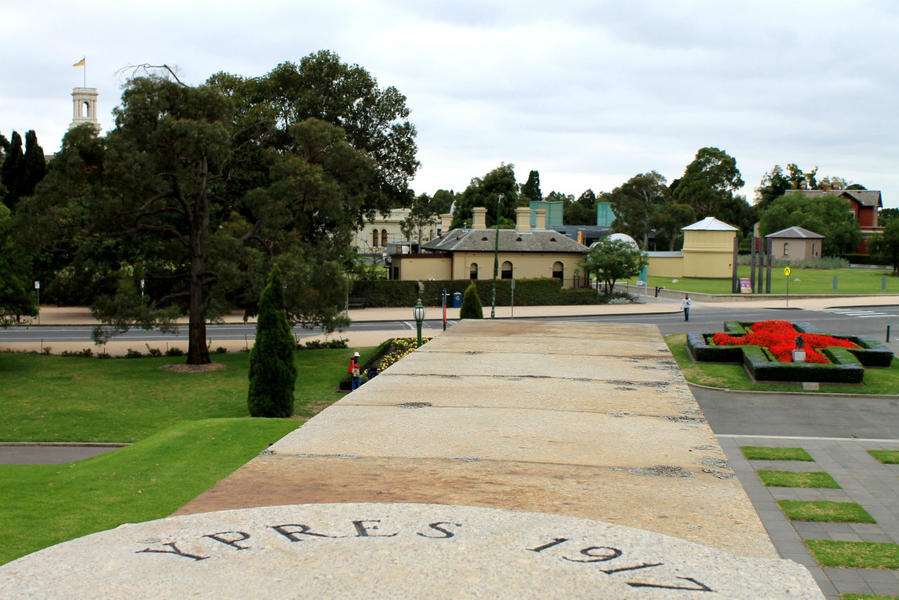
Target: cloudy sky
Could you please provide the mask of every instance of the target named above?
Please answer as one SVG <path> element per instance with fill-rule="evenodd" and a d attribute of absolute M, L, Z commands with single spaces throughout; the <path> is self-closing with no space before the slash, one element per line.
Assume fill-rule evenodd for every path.
<path fill-rule="evenodd" d="M 0 7 L 0 134 L 34 129 L 46 153 L 55 152 L 72 117 L 71 89 L 82 84 L 82 70 L 71 65 L 86 56 L 86 86 L 99 88 L 101 123 L 107 131 L 129 66 L 144 63 L 176 65 L 181 78 L 196 85 L 218 70 L 248 76 L 263 75 L 280 62 L 293 61 L 320 49 L 329 49 L 372 73 L 382 87 L 393 85 L 405 94 L 418 135 L 420 169 L 412 185 L 418 193 L 444 188 L 458 190 L 502 163 L 513 163 L 520 183 L 532 168 L 540 172 L 542 190 L 579 195 L 583 190 L 608 191 L 640 172 L 657 170 L 670 180 L 679 176 L 701 146 L 717 146 L 736 158 L 746 184 L 743 192 L 751 202 L 764 172 L 790 162 L 883 191 L 884 206 L 899 207 L 899 51 L 899 1 L 605 1 L 337 0 L 301 1 L 159 0 L 149 3 L 44 0 L 32 3 L 4 1 Z"/>

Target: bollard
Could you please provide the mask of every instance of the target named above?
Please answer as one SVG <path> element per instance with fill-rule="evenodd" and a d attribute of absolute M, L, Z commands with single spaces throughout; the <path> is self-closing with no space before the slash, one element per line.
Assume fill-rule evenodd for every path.
<path fill-rule="evenodd" d="M 835 290 L 836 291 L 838 287 L 838 278 L 839 277 L 835 276 L 833 278 L 833 290 Z"/>
<path fill-rule="evenodd" d="M 881 281 L 881 287 L 884 292 L 886 289 L 886 276 L 882 276 Z"/>
<path fill-rule="evenodd" d="M 886 341 L 888 344 L 890 341 L 890 329 L 891 329 L 890 325 L 887 325 L 886 330 L 885 342 Z"/>

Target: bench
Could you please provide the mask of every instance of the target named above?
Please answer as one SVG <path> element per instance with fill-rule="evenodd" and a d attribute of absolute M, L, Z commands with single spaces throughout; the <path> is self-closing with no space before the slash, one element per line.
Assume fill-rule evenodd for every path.
<path fill-rule="evenodd" d="M 360 308 L 365 309 L 365 297 L 348 297 L 348 308 Z"/>

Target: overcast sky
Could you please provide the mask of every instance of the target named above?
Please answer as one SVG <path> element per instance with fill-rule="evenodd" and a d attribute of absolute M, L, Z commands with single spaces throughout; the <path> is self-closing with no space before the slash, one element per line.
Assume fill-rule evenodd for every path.
<path fill-rule="evenodd" d="M 502 163 L 512 163 L 522 184 L 532 169 L 539 170 L 544 195 L 553 190 L 576 195 L 588 188 L 607 192 L 637 173 L 657 170 L 670 181 L 680 176 L 699 148 L 715 145 L 736 158 L 746 184 L 743 192 L 751 202 L 764 172 L 788 162 L 883 191 L 884 207 L 899 207 L 899 97 L 899 1 L 590 1 L 512 1 L 342 0 L 298 1 L 158 0 L 148 3 L 43 0 L 39 2 L 3 2 L 0 6 L 0 134 L 34 129 L 46 153 L 55 152 L 72 118 L 71 88 L 82 85 L 82 70 L 71 65 L 86 56 L 86 86 L 98 88 L 101 123 L 106 132 L 112 127 L 111 111 L 120 99 L 123 67 L 141 63 L 177 65 L 181 79 L 196 85 L 218 70 L 252 77 L 321 49 L 331 49 L 346 62 L 362 65 L 385 87 L 392 85 L 405 94 L 418 135 L 420 169 L 412 185 L 417 193 L 464 189 L 472 177 L 481 176 Z"/>

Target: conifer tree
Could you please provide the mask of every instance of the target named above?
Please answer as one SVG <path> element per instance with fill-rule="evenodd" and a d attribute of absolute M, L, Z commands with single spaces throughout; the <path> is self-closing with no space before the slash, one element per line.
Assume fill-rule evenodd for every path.
<path fill-rule="evenodd" d="M 284 418 L 292 416 L 294 407 L 294 391 L 297 374 L 294 362 L 294 352 L 295 344 L 286 315 L 284 304 L 283 285 L 280 271 L 277 267 L 273 267 L 267 284 L 260 297 L 255 344 L 250 355 L 248 405 L 250 416 Z"/>
<path fill-rule="evenodd" d="M 12 210 L 19 197 L 19 193 L 23 171 L 24 159 L 22 148 L 22 140 L 18 132 L 13 131 L 11 138 L 5 148 L 5 156 L 0 173 L 0 183 L 5 189 L 5 194 L 2 201 Z"/>
<path fill-rule="evenodd" d="M 43 178 L 46 173 L 47 169 L 46 159 L 42 148 L 38 143 L 36 134 L 34 130 L 26 131 L 24 159 L 22 163 L 22 171 L 19 194 L 21 196 L 29 196 L 33 193 L 36 186 Z"/>
<path fill-rule="evenodd" d="M 466 289 L 463 295 L 462 303 L 460 311 L 460 319 L 483 319 L 483 313 L 482 304 L 477 292 L 476 286 L 473 281 Z"/>

